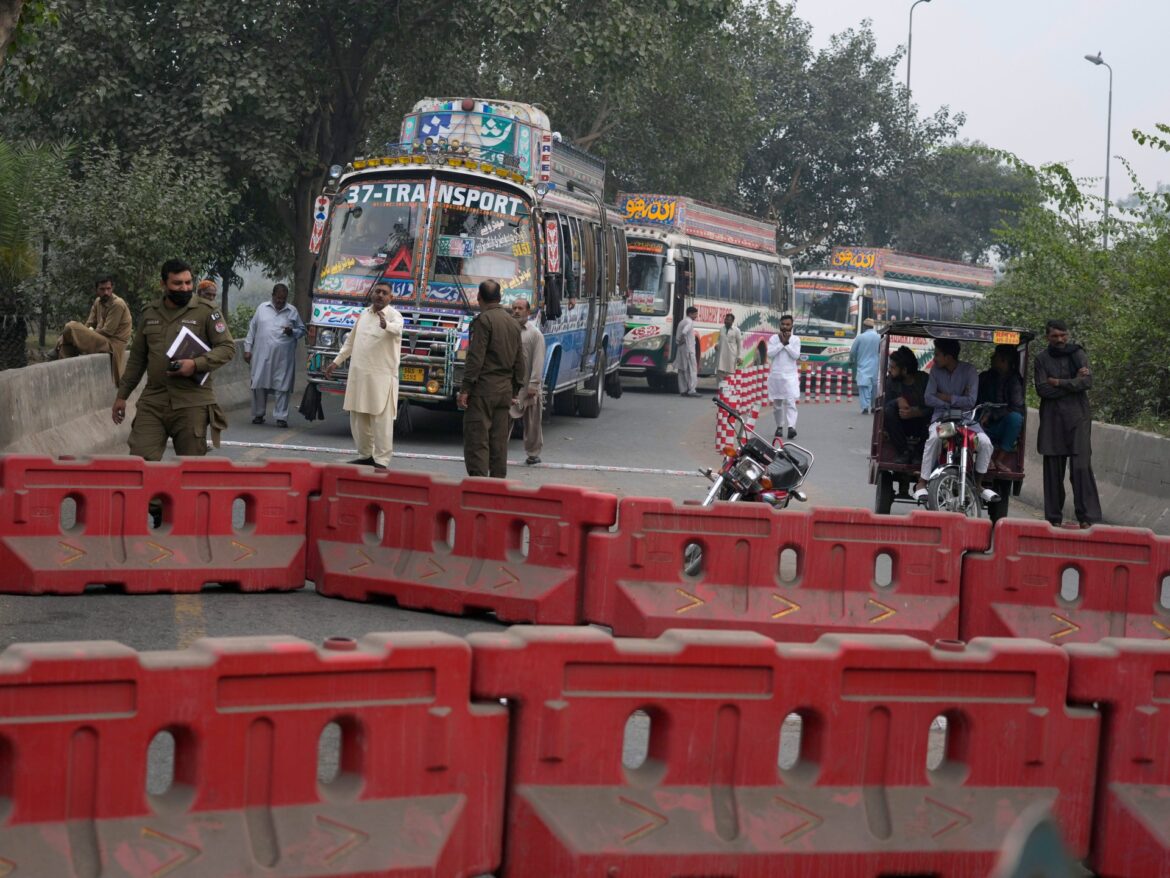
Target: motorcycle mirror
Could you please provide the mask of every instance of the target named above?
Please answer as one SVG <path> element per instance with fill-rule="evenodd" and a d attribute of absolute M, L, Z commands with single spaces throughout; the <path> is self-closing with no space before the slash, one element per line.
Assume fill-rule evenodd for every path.
<path fill-rule="evenodd" d="M 790 494 L 791 497 L 801 502 L 807 502 L 807 496 L 803 492 L 797 491 L 792 491 Z"/>

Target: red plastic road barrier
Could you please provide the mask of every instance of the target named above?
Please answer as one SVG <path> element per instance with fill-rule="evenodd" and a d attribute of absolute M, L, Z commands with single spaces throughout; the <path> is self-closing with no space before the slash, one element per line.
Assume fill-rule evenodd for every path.
<path fill-rule="evenodd" d="M 492 610 L 503 620 L 576 625 L 581 619 L 581 576 L 585 535 L 591 527 L 612 527 L 616 512 L 615 497 L 573 487 L 546 486 L 533 490 L 499 480 L 474 479 L 458 482 L 412 473 L 367 474 L 357 467 L 337 466 L 324 469 L 321 495 L 310 506 L 310 550 L 308 574 L 321 594 L 355 600 L 388 595 L 405 607 L 457 614 L 470 608 Z"/>
<path fill-rule="evenodd" d="M 1071 660 L 1070 701 L 1103 705 L 1102 751 L 1089 864 L 1095 874 L 1108 878 L 1170 875 L 1170 765 L 1170 713 L 1166 710 L 1170 695 L 1170 643 L 1147 640 L 1107 638 L 1098 644 L 1070 644 L 1067 649 Z"/>
<path fill-rule="evenodd" d="M 829 631 L 912 634 L 930 641 L 958 636 L 961 554 L 988 546 L 990 523 L 953 514 L 921 512 L 894 519 L 855 509 L 823 509 L 776 512 L 762 504 L 717 504 L 711 507 L 676 505 L 667 500 L 631 498 L 620 501 L 618 532 L 589 535 L 585 613 L 587 621 L 608 625 L 619 636 L 653 636 L 675 627 L 754 629 L 778 640 L 810 641 Z M 688 560 L 690 546 L 701 548 L 701 571 L 693 575 Z"/>
<path fill-rule="evenodd" d="M 46 457 L 0 456 L 0 592 L 78 594 L 91 584 L 113 585 L 132 593 L 197 592 L 208 582 L 234 585 L 245 591 L 300 589 L 304 585 L 308 495 L 319 487 L 320 468 L 306 461 L 276 460 L 257 465 L 239 464 L 215 458 L 186 458 L 171 462 L 147 462 L 130 456 L 61 460 Z M 162 503 L 162 527 L 153 529 L 149 509 L 152 499 Z"/>
<path fill-rule="evenodd" d="M 464 641 L 441 634 L 392 634 L 336 643 L 346 651 L 324 650 L 290 637 L 203 640 L 185 652 L 138 654 L 113 642 L 13 646 L 0 656 L 0 763 L 6 812 L 0 835 L 0 871 L 11 875 L 134 878 L 197 876 L 473 876 L 492 871 L 500 859 L 507 718 L 502 706 L 469 703 L 470 650 Z M 152 741 L 165 731 L 173 743 L 173 760 L 151 759 Z M 149 771 L 173 765 L 173 772 L 151 793 Z M 330 754 L 328 729 L 341 745 Z"/>
<path fill-rule="evenodd" d="M 1092 710 L 1065 707 L 1069 658 L 1060 648 L 1034 641 L 984 640 L 967 646 L 952 641 L 933 647 L 912 638 L 830 634 L 813 645 L 782 644 L 748 632 L 673 631 L 656 641 L 616 641 L 597 629 L 534 628 L 472 635 L 474 695 L 509 698 L 512 721 L 504 869 L 505 876 L 734 875 L 743 878 L 843 875 L 987 875 L 1013 822 L 1033 802 L 1049 804 L 1075 854 L 1087 852 L 1100 717 Z M 947 725 L 932 743 L 931 723 L 941 716 Z M 927 767 L 931 752 L 940 765 Z"/>
<path fill-rule="evenodd" d="M 996 523 L 991 554 L 966 556 L 963 563 L 961 636 L 966 640 L 979 636 L 1035 637 L 1060 644 L 1096 641 L 1105 637 L 1170 638 L 1170 592 L 1164 592 L 1163 584 L 1170 575 L 1170 538 L 1157 536 L 1148 530 L 1100 526 L 1075 531 L 1053 528 L 1045 522 L 1009 520 Z"/>

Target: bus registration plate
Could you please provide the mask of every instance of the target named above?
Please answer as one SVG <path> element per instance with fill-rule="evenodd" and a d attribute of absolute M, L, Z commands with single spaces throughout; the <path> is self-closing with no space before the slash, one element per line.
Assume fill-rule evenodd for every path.
<path fill-rule="evenodd" d="M 1020 342 L 1020 335 L 1018 332 L 1006 331 L 995 331 L 993 337 L 994 344 L 1009 344 L 1018 345 Z"/>
<path fill-rule="evenodd" d="M 420 367 L 401 367 L 401 378 L 402 382 L 419 384 L 423 383 L 425 379 L 425 370 Z"/>

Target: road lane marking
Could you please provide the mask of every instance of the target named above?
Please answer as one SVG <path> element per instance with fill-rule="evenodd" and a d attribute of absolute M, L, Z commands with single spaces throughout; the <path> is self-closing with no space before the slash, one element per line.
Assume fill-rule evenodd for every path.
<path fill-rule="evenodd" d="M 520 460 L 508 460 L 508 466 L 522 467 L 526 470 L 551 469 L 675 476 L 697 478 L 704 475 L 697 470 L 683 470 L 587 464 L 555 463 L 547 462 L 528 467 Z M 335 447 L 269 443 L 261 443 L 223 440 L 220 445 L 243 448 L 333 454 L 349 457 L 357 455 L 356 449 L 344 449 Z M 394 451 L 393 458 L 464 463 L 464 458 L 460 455 L 449 455 Z"/>
<path fill-rule="evenodd" d="M 184 594 L 174 596 L 173 614 L 177 632 L 177 649 L 185 649 L 197 640 L 206 636 L 205 621 L 203 611 L 201 594 Z"/>

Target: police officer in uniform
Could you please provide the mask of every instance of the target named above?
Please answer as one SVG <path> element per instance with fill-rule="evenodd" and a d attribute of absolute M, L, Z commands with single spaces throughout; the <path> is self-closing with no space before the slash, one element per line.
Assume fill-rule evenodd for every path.
<path fill-rule="evenodd" d="M 491 279 L 480 283 L 478 294 L 481 313 L 471 322 L 469 346 L 458 404 L 465 409 L 463 429 L 465 465 L 469 476 L 490 476 L 494 478 L 506 478 L 508 442 L 512 426 L 510 407 L 527 378 L 519 324 L 501 305 L 500 285 Z"/>
<path fill-rule="evenodd" d="M 169 438 L 179 456 L 201 456 L 207 453 L 206 431 L 210 424 L 214 443 L 218 446 L 219 432 L 226 427 L 226 419 L 216 402 L 210 378 L 201 385 L 199 378 L 231 361 L 236 348 L 223 314 L 202 297 L 193 298 L 193 277 L 189 265 L 175 258 L 163 264 L 161 271 L 163 297 L 144 308 L 112 410 L 114 424 L 124 422 L 126 401 L 146 373 L 147 384 L 139 399 L 129 441 L 130 453 L 151 461 L 161 460 Z M 172 360 L 166 353 L 184 326 L 209 346 L 210 350 L 194 357 Z"/>

